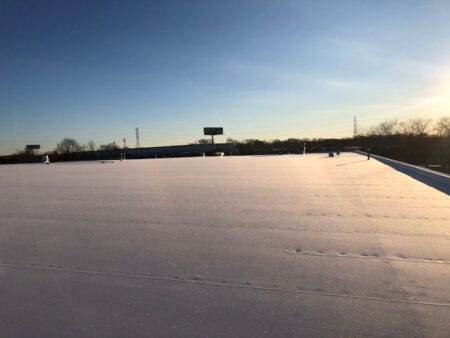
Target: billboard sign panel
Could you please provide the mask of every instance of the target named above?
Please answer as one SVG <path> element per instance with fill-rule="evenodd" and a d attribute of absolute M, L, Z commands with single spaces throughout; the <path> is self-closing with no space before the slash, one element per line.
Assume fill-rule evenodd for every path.
<path fill-rule="evenodd" d="M 35 150 L 40 149 L 40 145 L 38 144 L 28 144 L 30 145 L 26 145 L 26 149 L 29 150 Z"/>
<path fill-rule="evenodd" d="M 205 127 L 204 130 L 204 135 L 222 135 L 223 133 L 223 128 L 221 127 Z"/>

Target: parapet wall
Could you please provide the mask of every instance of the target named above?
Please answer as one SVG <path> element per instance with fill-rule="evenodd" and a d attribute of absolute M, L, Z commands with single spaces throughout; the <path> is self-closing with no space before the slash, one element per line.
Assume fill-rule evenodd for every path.
<path fill-rule="evenodd" d="M 442 173 L 418 166 L 395 160 L 384 157 L 378 155 L 370 154 L 371 158 L 375 159 L 397 170 L 441 191 L 449 195 L 450 195 L 450 175 Z M 367 156 L 367 152 L 357 151 L 356 152 L 362 155 Z"/>

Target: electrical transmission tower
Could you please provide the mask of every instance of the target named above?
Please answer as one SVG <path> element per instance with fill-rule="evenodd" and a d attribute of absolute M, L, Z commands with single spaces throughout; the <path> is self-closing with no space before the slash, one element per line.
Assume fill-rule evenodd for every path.
<path fill-rule="evenodd" d="M 136 148 L 140 148 L 139 132 L 139 129 L 137 128 L 135 129 L 136 135 Z"/>
<path fill-rule="evenodd" d="M 357 126 L 357 118 L 358 117 L 354 116 L 353 121 L 354 126 L 353 130 L 354 128 L 353 133 L 354 133 L 353 137 L 357 137 L 358 133 Z"/>

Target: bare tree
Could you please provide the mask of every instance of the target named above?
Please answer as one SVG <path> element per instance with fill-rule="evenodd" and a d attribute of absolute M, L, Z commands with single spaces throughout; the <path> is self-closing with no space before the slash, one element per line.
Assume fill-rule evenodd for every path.
<path fill-rule="evenodd" d="M 440 136 L 445 137 L 450 137 L 450 117 L 441 117 L 437 122 L 434 128 L 435 132 Z"/>
<path fill-rule="evenodd" d="M 358 135 L 356 136 L 369 136 L 370 132 L 369 133 L 369 128 L 367 127 L 362 126 L 358 126 Z"/>
<path fill-rule="evenodd" d="M 419 118 L 418 118 L 400 122 L 396 119 L 384 121 L 378 124 L 365 129 L 362 135 L 371 136 L 386 136 L 403 134 L 404 135 L 425 135 L 429 128 L 432 119 Z"/>
<path fill-rule="evenodd" d="M 387 120 L 380 123 L 367 129 L 366 134 L 371 135 L 376 135 L 387 136 L 399 134 L 401 133 L 401 129 L 400 127 L 401 125 L 397 119 L 392 119 L 394 120 Z"/>
<path fill-rule="evenodd" d="M 386 135 L 386 136 L 398 134 L 400 131 L 399 124 L 398 120 L 394 119 L 392 120 L 387 120 L 383 122 L 381 122 L 378 126 L 378 134 L 381 135 Z"/>
<path fill-rule="evenodd" d="M 35 154 L 34 153 L 34 151 L 30 149 L 29 149 L 26 147 L 25 147 L 21 150 L 17 150 L 16 153 L 18 155 L 27 155 L 27 156 Z"/>
<path fill-rule="evenodd" d="M 405 122 L 402 122 L 400 126 L 401 126 L 402 133 L 410 135 L 423 135 L 427 134 L 428 129 L 431 123 L 431 119 L 423 118 L 414 118 L 416 119 L 411 119 Z"/>
<path fill-rule="evenodd" d="M 410 127 L 408 122 L 402 121 L 399 124 L 400 135 L 401 134 L 406 135 L 411 133 Z"/>
<path fill-rule="evenodd" d="M 93 140 L 89 140 L 91 141 L 88 141 L 86 145 L 88 150 L 93 151 L 95 151 L 96 147 L 96 145 L 94 141 Z"/>
<path fill-rule="evenodd" d="M 79 142 L 74 139 L 70 138 L 64 138 L 56 147 L 56 152 L 63 154 L 67 154 L 82 151 L 83 147 Z"/>
<path fill-rule="evenodd" d="M 238 140 L 231 138 L 227 138 L 226 143 L 231 144 L 238 144 L 239 142 Z"/>
<path fill-rule="evenodd" d="M 117 150 L 120 148 L 115 144 L 117 143 L 113 142 L 112 143 L 101 145 L 99 146 L 100 150 L 105 150 L 103 151 L 110 150 Z"/>
<path fill-rule="evenodd" d="M 209 139 L 200 139 L 198 140 L 197 140 L 195 144 L 210 144 L 211 142 L 211 140 Z"/>

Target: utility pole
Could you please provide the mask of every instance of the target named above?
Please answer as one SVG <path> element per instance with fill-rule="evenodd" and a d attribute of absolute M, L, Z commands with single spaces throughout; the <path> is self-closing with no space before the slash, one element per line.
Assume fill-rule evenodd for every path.
<path fill-rule="evenodd" d="M 354 116 L 353 121 L 354 126 L 353 131 L 353 135 L 354 133 L 353 137 L 356 138 L 358 134 L 357 125 L 357 118 L 358 117 Z"/>
<path fill-rule="evenodd" d="M 139 132 L 139 130 L 136 126 L 135 130 L 136 136 L 136 148 L 140 148 Z"/>

